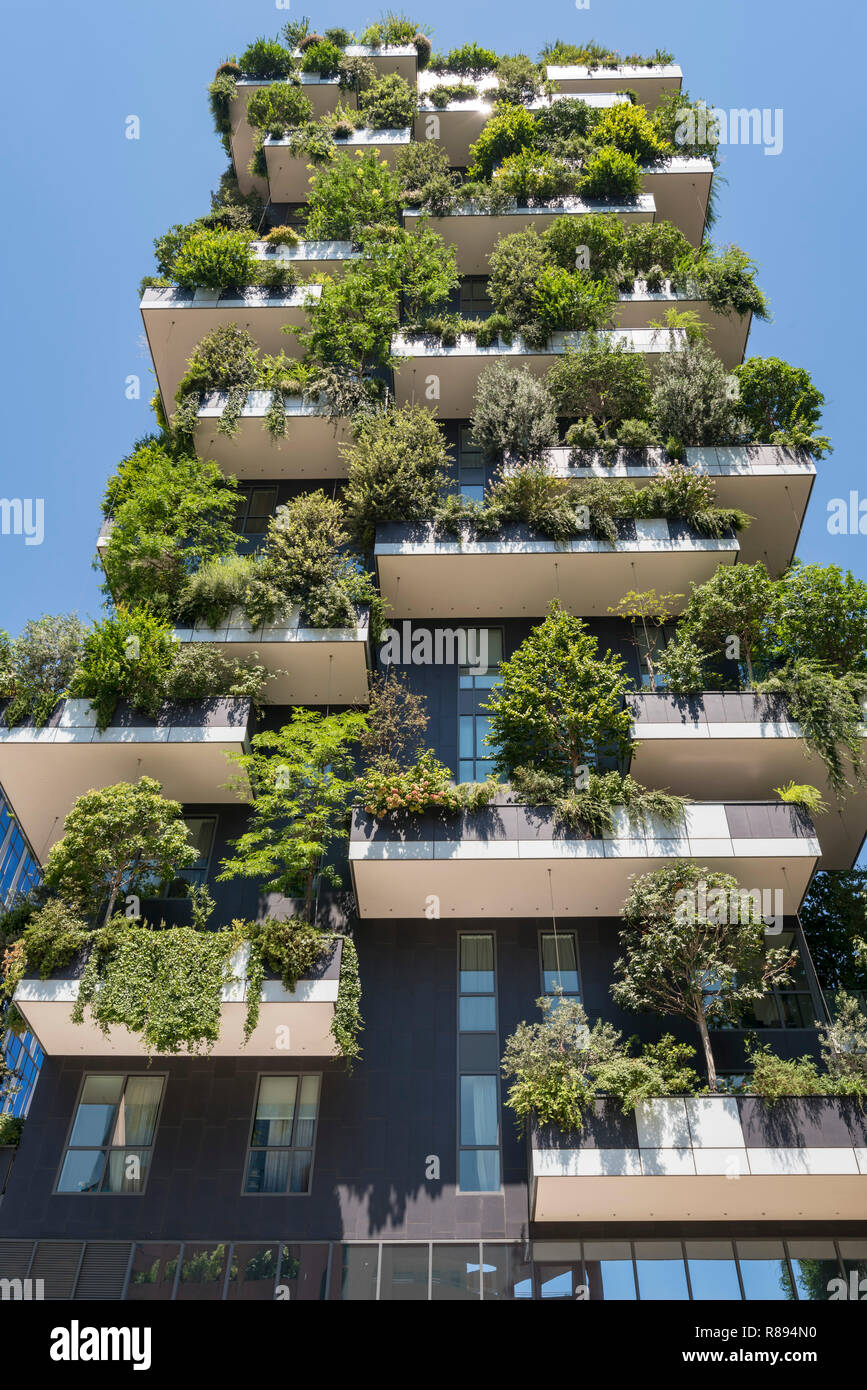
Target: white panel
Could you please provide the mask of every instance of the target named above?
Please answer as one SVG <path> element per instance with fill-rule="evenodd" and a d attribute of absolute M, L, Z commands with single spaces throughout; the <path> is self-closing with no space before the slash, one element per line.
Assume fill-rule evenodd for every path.
<path fill-rule="evenodd" d="M 690 1148 L 690 1136 L 684 1100 L 679 1098 L 660 1098 L 639 1103 L 635 1108 L 639 1145 L 641 1149 L 680 1148 Z"/>
<path fill-rule="evenodd" d="M 744 1140 L 737 1103 L 735 1097 L 688 1097 L 685 1102 L 692 1143 L 696 1147 L 714 1148 L 743 1147 Z"/>
<path fill-rule="evenodd" d="M 685 812 L 685 826 L 690 839 L 729 839 L 729 830 L 724 805 L 687 805 Z"/>
<path fill-rule="evenodd" d="M 729 1148 L 694 1148 L 693 1152 L 696 1174 L 706 1176 L 720 1176 L 729 1177 L 733 1180 L 741 1176 L 749 1176 L 750 1170 L 746 1149 L 741 1147 Z"/>
<path fill-rule="evenodd" d="M 696 1174 L 692 1148 L 663 1148 L 651 1149 L 641 1148 L 642 1172 L 644 1176 L 687 1176 Z"/>
<path fill-rule="evenodd" d="M 747 1149 L 751 1172 L 756 1175 L 786 1175 L 801 1174 L 818 1175 L 859 1173 L 855 1152 L 853 1148 L 787 1148 Z"/>
<path fill-rule="evenodd" d="M 533 1176 L 541 1177 L 641 1176 L 641 1165 L 639 1151 L 635 1149 L 592 1149 L 558 1150 L 533 1150 Z"/>

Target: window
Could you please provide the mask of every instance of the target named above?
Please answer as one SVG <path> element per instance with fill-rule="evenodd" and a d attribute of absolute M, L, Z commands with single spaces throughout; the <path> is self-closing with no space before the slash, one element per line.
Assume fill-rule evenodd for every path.
<path fill-rule="evenodd" d="M 574 932 L 542 933 L 540 940 L 542 976 L 542 989 L 545 994 L 552 995 L 559 993 L 580 999 L 580 989 L 577 958 L 577 942 Z"/>
<path fill-rule="evenodd" d="M 675 639 L 677 631 L 677 625 L 673 623 L 662 624 L 648 623 L 646 632 L 643 623 L 636 622 L 633 629 L 639 664 L 641 689 L 662 691 L 667 689 L 668 683 L 666 675 L 659 667 L 659 656 L 667 644 Z M 652 685 L 647 665 L 648 654 L 654 669 L 656 685 Z"/>
<path fill-rule="evenodd" d="M 463 316 L 474 318 L 487 318 L 493 313 L 493 303 L 489 293 L 488 278 L 484 276 L 464 276 L 461 281 L 460 292 L 460 311 Z"/>
<path fill-rule="evenodd" d="M 490 722 L 487 712 L 481 707 L 489 701 L 491 691 L 500 681 L 498 668 L 503 659 L 503 631 L 499 628 L 467 628 L 467 652 L 478 655 L 478 665 L 459 667 L 459 781 L 483 781 L 493 770 L 494 749 L 485 743 L 490 730 Z"/>
<path fill-rule="evenodd" d="M 261 1076 L 259 1085 L 244 1190 L 248 1194 L 307 1194 L 310 1188 L 320 1083 L 319 1075 Z"/>
<path fill-rule="evenodd" d="M 64 1156 L 56 1190 L 60 1193 L 82 1193 L 141 1194 L 144 1190 L 150 1164 L 164 1082 L 162 1075 L 89 1074 L 85 1078 Z"/>
<path fill-rule="evenodd" d="M 787 929 L 768 938 L 768 944 L 785 949 L 795 955 L 795 961 L 790 982 L 784 987 L 771 987 L 766 994 L 741 1015 L 735 1023 L 728 1024 L 712 1023 L 712 1029 L 811 1028 L 818 1011 L 810 993 L 796 931 Z"/>
<path fill-rule="evenodd" d="M 215 835 L 216 825 L 216 817 L 210 816 L 201 817 L 189 816 L 184 818 L 189 839 L 196 852 L 197 858 L 191 866 L 179 870 L 175 878 L 165 887 L 164 896 L 172 898 L 184 898 L 188 896 L 190 887 L 194 885 L 202 885 L 206 882 Z"/>
<path fill-rule="evenodd" d="M 459 489 L 462 496 L 470 500 L 481 502 L 484 498 L 486 474 L 484 457 L 481 448 L 474 442 L 471 426 L 461 425 L 459 431 L 458 464 L 458 475 Z"/>
<path fill-rule="evenodd" d="M 458 1111 L 459 1143 L 459 1188 L 463 1191 L 498 1191 L 500 1187 L 498 1048 L 493 935 L 488 934 L 462 934 L 459 938 L 459 980 L 458 1003 L 459 1055 Z"/>
<path fill-rule="evenodd" d="M 241 535 L 259 536 L 265 533 L 270 518 L 275 514 L 277 503 L 277 487 L 253 487 L 242 492 L 238 499 L 238 506 L 236 528 Z"/>

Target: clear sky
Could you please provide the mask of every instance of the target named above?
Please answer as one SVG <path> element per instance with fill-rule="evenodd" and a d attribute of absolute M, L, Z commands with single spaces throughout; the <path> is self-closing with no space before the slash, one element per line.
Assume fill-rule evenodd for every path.
<path fill-rule="evenodd" d="M 73 609 L 94 617 L 100 610 L 99 580 L 91 566 L 104 481 L 152 419 L 147 403 L 153 387 L 137 304 L 137 281 L 152 270 L 152 240 L 168 226 L 204 213 L 226 161 L 210 121 L 205 90 L 218 63 L 259 35 L 274 36 L 285 21 L 308 12 L 318 29 L 340 24 L 359 31 L 379 10 L 340 3 L 283 6 L 273 0 L 1 0 L 4 92 L 2 259 L 4 434 L 0 495 L 45 500 L 44 543 L 26 547 L 23 536 L 0 535 L 0 625 L 15 633 L 30 616 Z M 758 145 L 724 149 L 716 241 L 737 241 L 755 258 L 775 315 L 773 323 L 754 326 L 747 353 L 778 356 L 808 368 L 827 398 L 824 427 L 836 449 L 820 468 L 799 552 L 804 559 L 834 561 L 865 577 L 867 537 L 829 535 L 827 501 L 859 488 L 867 499 L 859 418 L 867 391 L 859 342 L 864 330 L 864 167 L 865 17 L 858 0 L 807 4 L 805 0 L 590 0 L 589 9 L 561 0 L 478 5 L 439 0 L 412 9 L 413 19 L 433 25 L 435 46 L 445 49 L 472 39 L 500 51 L 536 54 L 546 39 L 595 40 L 629 53 L 671 49 L 691 95 L 723 108 L 783 109 L 783 149 L 770 157 Z M 126 117 L 140 118 L 140 140 L 125 139 Z M 141 399 L 125 398 L 129 375 L 141 377 Z"/>

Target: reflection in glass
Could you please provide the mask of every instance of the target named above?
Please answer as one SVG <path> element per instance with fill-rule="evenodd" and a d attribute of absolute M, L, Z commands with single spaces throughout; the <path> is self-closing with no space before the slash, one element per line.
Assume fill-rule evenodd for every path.
<path fill-rule="evenodd" d="M 693 1300 L 707 1300 L 738 1301 L 742 1298 L 731 1241 L 697 1240 L 685 1242 L 686 1255 Z"/>
<path fill-rule="evenodd" d="M 432 1300 L 437 1301 L 478 1301 L 480 1284 L 479 1244 L 454 1245 L 442 1243 L 433 1245 L 432 1258 Z"/>
<path fill-rule="evenodd" d="M 459 1175 L 459 1184 L 462 1192 L 489 1192 L 498 1191 L 500 1187 L 500 1158 L 498 1150 L 465 1149 L 460 1152 Z"/>
<path fill-rule="evenodd" d="M 378 1257 L 378 1247 L 374 1245 L 342 1245 L 339 1263 L 335 1257 L 335 1264 L 340 1276 L 340 1298 L 344 1301 L 373 1301 L 376 1297 Z"/>
<path fill-rule="evenodd" d="M 482 1274 L 484 1299 L 506 1301 L 531 1300 L 533 1296 L 532 1265 L 524 1256 L 523 1246 L 517 1244 L 508 1245 L 485 1243 L 483 1247 L 483 1259 Z"/>
<path fill-rule="evenodd" d="M 125 1297 L 127 1301 L 149 1301 L 168 1300 L 171 1296 L 178 1264 L 179 1246 L 175 1244 L 151 1243 L 135 1243 L 132 1266 Z"/>
<path fill-rule="evenodd" d="M 668 1301 L 689 1299 L 686 1275 L 680 1243 L 676 1241 L 636 1241 L 635 1246 L 635 1260 L 640 1296 L 642 1300 L 661 1300 Z"/>
<path fill-rule="evenodd" d="M 746 1300 L 765 1300 L 782 1301 L 793 1300 L 795 1296 L 785 1257 L 782 1241 L 772 1240 L 744 1240 L 735 1242 Z"/>
<path fill-rule="evenodd" d="M 607 1299 L 612 1300 L 636 1300 L 636 1292 L 631 1250 L 628 1241 L 584 1241 L 585 1278 L 589 1286 L 591 1300 Z"/>
<path fill-rule="evenodd" d="M 833 1290 L 829 1288 L 830 1281 L 840 1279 L 840 1271 L 833 1240 L 797 1240 L 788 1242 L 788 1251 L 794 1274 L 799 1298 L 810 1301 L 828 1301 Z"/>
<path fill-rule="evenodd" d="M 425 1245 L 395 1244 L 386 1245 L 382 1247 L 381 1257 L 382 1265 L 380 1277 L 380 1301 L 427 1301 L 429 1276 L 429 1247 Z"/>

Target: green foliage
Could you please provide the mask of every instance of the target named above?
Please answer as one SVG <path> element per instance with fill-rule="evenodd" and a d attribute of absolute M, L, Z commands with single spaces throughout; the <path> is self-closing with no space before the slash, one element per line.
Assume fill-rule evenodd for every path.
<path fill-rule="evenodd" d="M 0 1114 L 0 1146 L 10 1146 L 15 1147 L 19 1144 L 25 1121 L 23 1116 L 14 1116 L 8 1113 Z"/>
<path fill-rule="evenodd" d="M 850 994 L 840 991 L 836 996 L 832 1023 L 818 1024 L 820 1036 L 820 1051 L 829 1079 L 831 1094 L 855 1096 L 862 1104 L 867 1097 L 867 1015 L 858 1000 Z"/>
<path fill-rule="evenodd" d="M 761 693 L 784 694 L 790 718 L 801 726 L 809 751 L 817 752 L 824 764 L 831 787 L 840 796 L 850 790 L 849 775 L 859 782 L 863 780 L 862 728 L 864 719 L 862 705 L 867 696 L 867 678 L 862 672 L 837 675 L 817 662 L 803 659 L 784 665 L 756 687 Z"/>
<path fill-rule="evenodd" d="M 377 524 L 393 521 L 411 522 L 428 519 L 433 515 L 447 481 L 450 458 L 443 433 L 433 414 L 420 405 L 407 405 L 369 417 L 359 423 L 354 444 L 342 450 L 349 469 L 344 497 L 347 521 L 353 534 L 368 548 L 371 544 Z"/>
<path fill-rule="evenodd" d="M 505 359 L 501 359 L 480 374 L 475 394 L 471 421 L 473 438 L 489 459 L 506 455 L 528 461 L 540 458 L 545 450 L 557 442 L 557 421 L 552 395 L 545 383 L 532 375 L 528 368 L 515 368 Z"/>
<path fill-rule="evenodd" d="M 462 83 L 444 84 L 430 89 L 426 94 L 427 99 L 436 109 L 443 109 L 451 103 L 474 100 L 478 95 L 478 88 L 472 83 Z"/>
<path fill-rule="evenodd" d="M 629 156 L 639 164 L 652 164 L 671 153 L 670 149 L 661 141 L 658 132 L 643 106 L 623 103 L 604 109 L 593 130 L 593 138 L 599 147 L 609 147 Z"/>
<path fill-rule="evenodd" d="M 807 449 L 819 459 L 832 450 L 829 439 L 814 433 L 821 422 L 821 410 L 826 400 L 814 385 L 806 369 L 794 367 L 778 358 L 761 358 L 753 357 L 734 369 L 739 385 L 739 407 L 750 428 L 753 442 Z"/>
<path fill-rule="evenodd" d="M 740 428 L 739 402 L 731 397 L 726 369 L 707 344 L 695 343 L 683 349 L 662 354 L 654 376 L 651 407 L 655 425 L 661 438 L 672 437 L 688 445 L 708 445 L 737 441 Z"/>
<path fill-rule="evenodd" d="M 633 156 L 610 146 L 603 146 L 588 159 L 578 185 L 578 190 L 582 197 L 601 201 L 616 201 L 634 198 L 641 192 L 641 170 Z"/>
<path fill-rule="evenodd" d="M 750 1081 L 750 1092 L 762 1097 L 771 1107 L 780 1100 L 793 1097 L 818 1096 L 828 1094 L 826 1081 L 819 1073 L 814 1059 L 807 1054 L 799 1058 L 783 1059 L 774 1053 L 768 1044 L 748 1053 L 748 1060 L 752 1067 L 752 1075 Z"/>
<path fill-rule="evenodd" d="M 337 76 L 342 58 L 342 46 L 325 37 L 319 41 L 311 43 L 304 48 L 301 64 L 302 70 L 307 73 L 317 73 L 324 77 Z"/>
<path fill-rule="evenodd" d="M 164 620 L 142 608 L 131 610 L 119 603 L 114 614 L 93 625 L 85 637 L 79 661 L 69 686 L 69 693 L 72 697 L 89 699 L 96 713 L 99 730 L 104 730 L 110 722 L 119 700 L 125 698 L 135 707 L 155 717 L 163 697 L 163 688 L 173 661 L 172 631 Z"/>
<path fill-rule="evenodd" d="M 481 784 L 454 784 L 450 769 L 439 761 L 432 750 L 426 750 L 418 755 L 410 767 L 403 770 L 383 761 L 370 765 L 355 781 L 357 801 L 369 814 L 377 817 L 400 813 L 420 814 L 432 810 L 455 812 L 466 809 L 477 809 L 487 804 L 499 792 L 499 784 L 492 778 Z"/>
<path fill-rule="evenodd" d="M 330 939 L 301 917 L 282 921 L 268 916 L 263 921 L 249 924 L 249 939 L 266 968 L 280 975 L 284 989 L 294 991 L 299 978 L 309 973 L 326 949 Z"/>
<path fill-rule="evenodd" d="M 374 79 L 359 96 L 359 109 L 367 126 L 376 129 L 399 129 L 411 126 L 417 109 L 417 94 L 398 73 L 390 73 Z"/>
<path fill-rule="evenodd" d="M 424 750 L 424 738 L 428 725 L 425 697 L 414 693 L 408 685 L 406 673 L 399 673 L 392 666 L 384 673 L 374 672 L 369 679 L 369 701 L 367 725 L 360 738 L 360 745 L 365 765 L 387 772 L 401 770 L 412 764 Z"/>
<path fill-rule="evenodd" d="M 233 853 L 222 861 L 221 882 L 238 876 L 256 879 L 265 890 L 305 897 L 304 919 L 312 921 L 314 889 L 317 875 L 325 882 L 340 882 L 335 866 L 323 861 L 332 845 L 348 837 L 348 808 L 352 787 L 353 749 L 366 725 L 365 715 L 355 711 L 329 715 L 311 709 L 295 708 L 288 723 L 278 731 L 254 735 L 251 752 L 234 757 L 239 770 L 236 785 L 253 788 L 253 800 L 247 830 L 230 845 Z"/>
<path fill-rule="evenodd" d="M 59 898 L 52 898 L 34 911 L 25 927 L 19 943 L 20 950 L 14 952 L 11 968 L 7 970 L 3 991 L 10 999 L 20 979 L 27 974 L 48 978 L 54 971 L 66 967 L 86 945 L 91 935 L 89 927 L 78 908 Z"/>
<path fill-rule="evenodd" d="M 547 266 L 539 275 L 531 292 L 539 324 L 547 335 L 557 330 L 577 331 L 602 329 L 611 320 L 616 299 L 614 287 L 607 282 L 591 280 L 579 271 L 570 272 L 558 266 Z"/>
<path fill-rule="evenodd" d="M 717 1091 L 716 1070 L 707 1026 L 732 1021 L 764 995 L 772 984 L 788 981 L 793 957 L 783 948 L 765 949 L 765 927 L 751 897 L 741 898 L 738 883 L 731 875 L 709 870 L 691 861 L 679 861 L 635 878 L 623 909 L 624 927 L 619 936 L 624 954 L 614 964 L 616 979 L 610 991 L 616 1003 L 626 1009 L 687 1018 L 699 1028 L 711 1091 Z"/>
<path fill-rule="evenodd" d="M 475 43 L 466 43 L 443 54 L 437 54 L 431 57 L 430 66 L 435 71 L 470 75 L 477 79 L 488 73 L 496 71 L 501 60 L 494 52 Z"/>
<path fill-rule="evenodd" d="M 275 226 L 261 239 L 268 245 L 295 247 L 300 241 L 299 233 L 292 226 Z"/>
<path fill-rule="evenodd" d="M 470 163 L 468 173 L 470 179 L 486 180 L 491 178 L 495 170 L 508 156 L 516 154 L 525 149 L 533 149 L 536 144 L 536 133 L 533 115 L 523 107 L 509 104 L 496 107 L 493 115 L 484 127 L 478 139 L 469 149 Z"/>
<path fill-rule="evenodd" d="M 264 80 L 285 78 L 293 72 L 294 62 L 291 53 L 276 40 L 267 40 L 259 37 L 242 53 L 238 61 L 245 77 Z"/>
<path fill-rule="evenodd" d="M 575 419 L 592 416 L 600 426 L 604 438 L 610 438 L 625 420 L 647 418 L 650 404 L 650 376 L 646 360 L 641 354 L 631 351 L 622 341 L 615 343 L 601 334 L 587 333 L 578 348 L 568 348 L 548 372 L 547 381 L 560 415 Z"/>
<path fill-rule="evenodd" d="M 522 1022 L 506 1040 L 501 1069 L 505 1078 L 514 1078 L 507 1092 L 506 1103 L 516 1114 L 520 1128 L 524 1128 L 532 1117 L 541 1125 L 552 1124 L 564 1131 L 581 1130 L 585 1114 L 594 1106 L 597 1071 L 613 1062 L 620 1050 L 621 1034 L 599 1018 L 590 1028 L 583 1006 L 577 1000 L 562 996 L 545 996 L 536 1000 L 543 1020 L 530 1024 Z"/>
<path fill-rule="evenodd" d="M 548 153 L 527 148 L 509 155 L 499 164 L 492 177 L 492 187 L 504 193 L 522 205 L 539 201 L 546 201 L 570 191 L 574 180 L 568 164 Z"/>
<path fill-rule="evenodd" d="M 780 607 L 773 649 L 774 657 L 785 660 L 810 660 L 822 663 L 839 675 L 849 671 L 867 671 L 867 582 L 855 578 L 850 571 L 844 572 L 835 565 L 805 564 L 796 560 L 779 582 Z"/>
<path fill-rule="evenodd" d="M 801 923 L 819 980 L 824 989 L 867 990 L 867 873 L 863 869 L 849 872 L 821 872 L 813 878 L 801 909 Z"/>
<path fill-rule="evenodd" d="M 732 244 L 717 252 L 705 247 L 680 259 L 675 283 L 686 287 L 691 279 L 696 281 L 702 298 L 707 300 L 711 308 L 721 313 L 743 315 L 751 313 L 762 319 L 769 319 L 768 301 L 755 282 L 756 266 L 746 252 Z"/>
<path fill-rule="evenodd" d="M 354 153 L 337 152 L 333 160 L 315 173 L 307 206 L 308 212 L 306 234 L 310 239 L 337 239 L 354 240 L 363 227 L 389 222 L 397 222 L 398 208 L 397 182 L 386 161 L 374 150 Z"/>
<path fill-rule="evenodd" d="M 233 528 L 238 496 L 235 479 L 226 479 L 216 465 L 185 454 L 169 453 L 163 445 L 148 441 L 122 462 L 106 488 L 106 504 L 114 515 L 108 542 L 101 556 L 108 589 L 115 602 L 126 606 L 147 605 L 156 613 L 167 618 L 177 616 L 181 592 L 190 573 L 232 552 L 237 539 Z"/>
<path fill-rule="evenodd" d="M 696 1055 L 696 1049 L 686 1044 L 677 1043 L 672 1034 L 665 1034 L 656 1043 L 642 1043 L 640 1055 L 631 1055 L 630 1049 L 639 1043 L 637 1038 L 630 1038 L 623 1052 L 597 1068 L 595 1078 L 597 1088 L 609 1096 L 620 1100 L 623 1114 L 630 1115 L 638 1103 L 659 1097 L 698 1094 L 701 1088 L 701 1080 L 688 1061 Z"/>
<path fill-rule="evenodd" d="M 303 125 L 312 119 L 312 105 L 297 82 L 278 82 L 251 93 L 247 102 L 246 112 L 247 122 L 253 130 L 264 131 L 278 138 L 288 129 Z"/>
<path fill-rule="evenodd" d="M 219 325 L 205 336 L 196 347 L 188 360 L 187 369 L 178 386 L 175 400 L 180 404 L 186 396 L 193 396 L 197 402 L 200 393 L 244 387 L 249 391 L 256 385 L 258 374 L 258 356 L 256 344 L 249 330 L 233 323 Z"/>
<path fill-rule="evenodd" d="M 81 654 L 88 628 L 73 614 L 52 616 L 44 615 L 25 624 L 20 634 L 11 641 L 5 632 L 0 632 L 0 697 L 8 699 L 9 703 L 3 713 L 4 722 L 10 726 L 32 719 L 37 728 L 45 723 L 66 691 Z"/>
<path fill-rule="evenodd" d="M 673 148 L 677 154 L 686 157 L 702 157 L 711 159 L 715 166 L 719 160 L 718 146 L 719 134 L 717 124 L 706 104 L 702 100 L 692 101 L 686 91 L 671 90 L 661 93 L 653 117 L 653 125 L 661 141 Z M 691 111 L 692 121 L 687 118 Z"/>
<path fill-rule="evenodd" d="M 258 704 L 266 685 L 273 677 L 254 654 L 241 658 L 228 657 L 217 645 L 197 641 L 180 645 L 175 649 L 171 668 L 165 680 L 164 693 L 167 699 L 180 701 L 208 699 L 217 696 L 246 699 Z"/>
<path fill-rule="evenodd" d="M 645 829 L 653 820 L 675 828 L 683 824 L 686 800 L 665 790 L 646 788 L 630 776 L 611 771 L 603 774 L 590 772 L 582 790 L 572 790 L 553 799 L 556 820 L 575 830 L 580 829 L 599 839 L 613 832 L 615 824 L 615 812 L 626 811 L 633 825 Z M 523 775 L 518 781 L 526 787 L 526 781 Z"/>
<path fill-rule="evenodd" d="M 442 238 L 423 224 L 415 233 L 387 225 L 370 229 L 360 239 L 363 254 L 370 263 L 382 297 L 388 296 L 396 313 L 401 299 L 406 332 L 419 324 L 427 312 L 443 303 L 460 284 L 454 247 L 444 243 Z"/>
<path fill-rule="evenodd" d="M 400 200 L 403 205 L 413 207 L 424 207 L 435 216 L 446 212 L 451 205 L 456 193 L 456 177 L 451 170 L 447 151 L 438 141 L 426 141 L 412 141 L 398 151 L 395 161 L 395 175 L 400 191 Z"/>
<path fill-rule="evenodd" d="M 232 130 L 230 112 L 231 103 L 237 94 L 236 75 L 230 72 L 218 72 L 208 88 L 209 104 L 216 133 L 221 136 L 227 153 L 231 150 L 229 139 Z"/>
<path fill-rule="evenodd" d="M 256 564 L 251 557 L 239 554 L 230 554 L 205 561 L 186 579 L 178 604 L 180 614 L 192 622 L 201 620 L 214 629 L 228 617 L 234 608 L 245 607 L 255 580 Z"/>
<path fill-rule="evenodd" d="M 354 1062 L 361 1054 L 359 1035 L 364 1026 L 360 1010 L 361 987 L 357 949 L 351 938 L 344 935 L 342 942 L 338 998 L 330 1030 L 341 1053 L 346 1060 L 348 1073 L 352 1072 Z"/>
<path fill-rule="evenodd" d="M 711 579 L 693 589 L 683 614 L 675 641 L 666 648 L 662 658 L 663 670 L 672 670 L 672 649 L 680 646 L 684 640 L 693 645 L 705 658 L 716 660 L 733 657 L 744 663 L 749 684 L 754 682 L 754 660 L 767 651 L 770 634 L 773 630 L 779 603 L 777 587 L 762 563 L 720 566 Z M 735 647 L 731 642 L 732 637 L 738 639 Z"/>
<path fill-rule="evenodd" d="M 584 143 L 598 122 L 600 114 L 598 109 L 591 106 L 580 97 L 568 97 L 553 102 L 535 113 L 537 144 L 553 153 L 580 153 L 584 147 Z"/>
<path fill-rule="evenodd" d="M 797 805 L 803 808 L 813 817 L 827 811 L 828 808 L 819 790 L 811 784 L 797 784 L 791 780 L 782 786 L 773 788 L 782 802 Z"/>
<path fill-rule="evenodd" d="M 196 854 L 189 841 L 180 803 L 163 797 L 159 782 L 143 776 L 135 783 L 123 782 L 79 796 L 65 819 L 63 837 L 53 845 L 45 865 L 44 888 L 64 901 L 81 905 L 82 911 L 92 916 L 105 906 L 104 921 L 110 921 L 118 895 L 140 892 L 142 888 L 174 877 L 178 870 L 195 862 Z"/>
<path fill-rule="evenodd" d="M 387 261 L 362 260 L 349 263 L 339 279 L 325 278 L 320 298 L 308 305 L 308 327 L 290 329 L 304 346 L 308 362 L 326 364 L 360 379 L 367 370 L 391 365 L 391 341 L 399 323 L 399 293 L 395 285 L 392 271 Z"/>
<path fill-rule="evenodd" d="M 488 741 L 495 750 L 495 771 L 506 776 L 521 765 L 563 776 L 564 789 L 572 787 L 582 768 L 595 765 L 597 758 L 610 753 L 625 757 L 631 749 L 631 712 L 624 707 L 623 697 L 630 684 L 623 661 L 609 651 L 600 657 L 597 642 L 581 619 L 570 615 L 554 600 L 543 623 L 534 628 L 512 657 L 500 666 L 501 679 L 487 706 L 490 728 Z"/>

